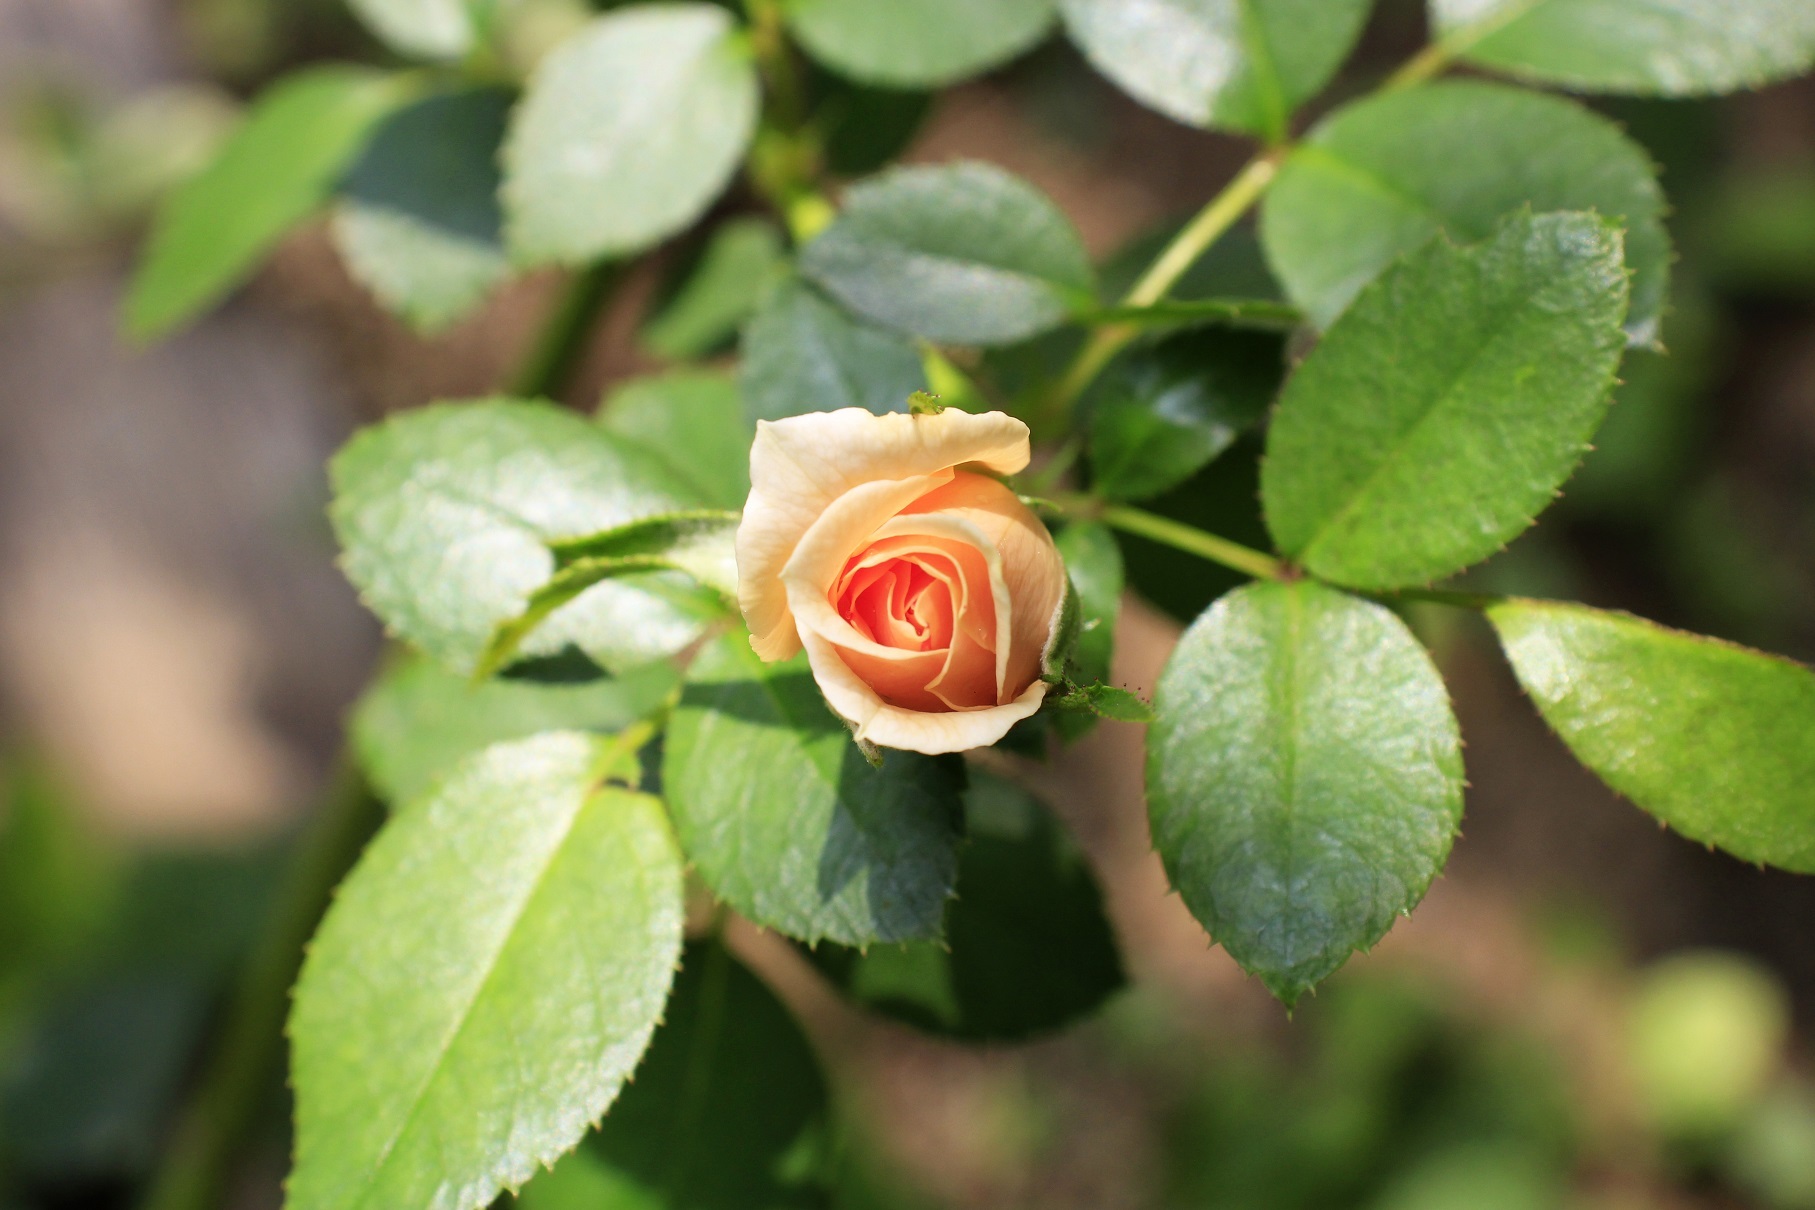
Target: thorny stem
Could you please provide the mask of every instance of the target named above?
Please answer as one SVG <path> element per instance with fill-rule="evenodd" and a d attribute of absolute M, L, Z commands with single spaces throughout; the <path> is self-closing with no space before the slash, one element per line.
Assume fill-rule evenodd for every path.
<path fill-rule="evenodd" d="M 142 1206 L 146 1210 L 204 1210 L 219 1205 L 232 1164 L 246 1140 L 284 1053 L 283 1030 L 291 988 L 302 961 L 305 944 L 328 905 L 331 894 L 383 820 L 383 808 L 349 759 L 345 758 L 297 842 L 292 862 L 233 992 L 221 1034 Z"/>

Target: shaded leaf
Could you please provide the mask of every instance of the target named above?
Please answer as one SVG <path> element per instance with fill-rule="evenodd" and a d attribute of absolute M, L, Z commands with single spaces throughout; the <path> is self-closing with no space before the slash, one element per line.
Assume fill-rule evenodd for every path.
<path fill-rule="evenodd" d="M 791 279 L 772 287 L 743 335 L 741 382 L 749 414 L 754 420 L 775 419 L 811 412 L 858 406 L 879 414 L 906 411 L 908 396 L 927 387 L 919 353 L 911 341 L 853 317 L 803 282 Z"/>
<path fill-rule="evenodd" d="M 296 1160 L 285 1203 L 294 1210 L 369 1205 L 483 1206 L 573 1146 L 612 1101 L 649 1043 L 682 949 L 682 862 L 659 801 L 603 782 L 631 755 L 596 737 L 557 732 L 488 748 L 461 764 L 436 794 L 392 819 L 339 891 L 308 953 L 290 1021 L 297 1125 Z"/>
<path fill-rule="evenodd" d="M 1076 230 L 1051 201 L 1028 184 L 989 164 L 963 162 L 944 165 L 896 168 L 847 191 L 841 216 L 801 251 L 801 271 L 852 309 L 880 323 L 937 342 L 966 345 L 1011 344 L 1056 326 L 1092 302 L 1095 278 Z"/>
<path fill-rule="evenodd" d="M 1668 290 L 1672 248 L 1662 221 L 1665 203 L 1650 156 L 1612 122 L 1568 100 L 1489 83 L 1461 80 L 1382 94 L 1346 107 L 1318 126 L 1286 162 L 1263 204 L 1262 231 L 1267 254 L 1289 291 L 1319 327 L 1328 327 L 1364 286 L 1400 257 L 1444 231 L 1463 243 L 1487 238 L 1504 217 L 1518 210 L 1594 210 L 1624 226 L 1627 264 L 1635 272 L 1627 330 L 1638 344 L 1655 341 Z"/>
<path fill-rule="evenodd" d="M 858 82 L 901 88 L 938 88 L 991 68 L 1031 48 L 1046 35 L 1054 20 L 1053 0 L 868 0 L 784 0 L 783 12 L 791 32 L 815 59 Z"/>
<path fill-rule="evenodd" d="M 513 97 L 503 89 L 482 88 L 434 95 L 394 112 L 376 128 L 363 154 L 347 175 L 334 221 L 334 236 L 351 272 L 389 308 L 425 332 L 438 330 L 472 310 L 510 271 L 501 236 L 501 214 L 497 198 L 500 175 L 496 160 Z"/>
<path fill-rule="evenodd" d="M 1371 9 L 1371 0 L 1059 0 L 1069 34 L 1093 65 L 1136 99 L 1180 122 L 1281 138 L 1295 109 L 1322 89 L 1352 48 Z"/>
<path fill-rule="evenodd" d="M 1252 584 L 1223 598 L 1189 627 L 1160 679 L 1148 741 L 1147 780 L 1154 840 L 1174 886 L 1214 939 L 1288 1005 L 1341 965 L 1354 950 L 1368 948 L 1419 901 L 1447 857 L 1461 817 L 1463 772 L 1457 726 L 1438 672 L 1402 622 L 1387 609 L 1309 581 Z"/>
<path fill-rule="evenodd" d="M 363 68 L 331 66 L 308 69 L 279 81 L 254 103 L 245 121 L 209 166 L 172 193 L 157 215 L 126 301 L 126 325 L 139 341 L 159 338 L 188 322 L 245 280 L 285 234 L 319 210 L 375 124 L 387 113 L 410 97 L 411 86 L 405 78 Z"/>
<path fill-rule="evenodd" d="M 1563 214 L 1512 217 L 1486 243 L 1462 249 L 1440 240 L 1411 255 L 1366 290 L 1289 380 L 1269 431 L 1261 488 L 1268 524 L 1281 550 L 1324 578 L 1355 587 L 1381 589 L 1431 582 L 1490 555 L 1528 526 L 1573 470 L 1605 413 L 1622 347 L 1627 286 L 1618 231 L 1593 215 Z"/>
<path fill-rule="evenodd" d="M 1815 671 L 1790 661 L 1724 642 L 1669 629 L 1627 615 L 1550 602 L 1510 599 L 1487 611 L 1523 687 L 1573 753 L 1613 788 L 1687 837 L 1721 848 L 1741 858 L 1815 874 L 1815 817 L 1809 806 L 1815 781 Z"/>
<path fill-rule="evenodd" d="M 1467 60 L 1534 80 L 1586 91 L 1687 96 L 1732 92 L 1801 73 L 1815 63 L 1815 10 L 1802 0 L 1632 0 L 1430 0 L 1432 23 L 1445 44 Z"/>
<path fill-rule="evenodd" d="M 1099 522 L 1076 521 L 1066 524 L 1055 540 L 1079 606 L 1080 630 L 1070 653 L 1071 667 L 1082 681 L 1103 681 L 1110 675 L 1124 576 L 1121 553 L 1110 530 Z"/>
<path fill-rule="evenodd" d="M 618 731 L 654 711 L 680 680 L 675 668 L 663 662 L 632 669 L 622 677 L 575 684 L 551 684 L 498 680 L 477 684 L 426 659 L 413 657 L 393 662 L 366 691 L 351 717 L 351 737 L 363 769 L 381 795 L 394 807 L 415 801 L 466 757 L 493 744 L 553 730 Z"/>
<path fill-rule="evenodd" d="M 522 614 L 530 598 L 557 570 L 549 541 L 584 536 L 643 518 L 683 511 L 694 505 L 692 493 L 653 456 L 573 414 L 542 404 L 496 399 L 472 404 L 445 404 L 401 414 L 357 434 L 335 457 L 330 468 L 335 494 L 330 513 L 344 553 L 342 567 L 391 630 L 456 671 L 471 672 L 497 624 Z M 600 585 L 558 613 L 525 649 L 530 654 L 552 654 L 571 642 L 607 668 L 639 663 L 679 649 L 698 634 L 702 617 L 685 603 L 686 578 L 673 577 Z"/>
<path fill-rule="evenodd" d="M 1105 684 L 1068 685 L 1064 691 L 1049 699 L 1050 706 L 1059 710 L 1084 713 L 1113 721 L 1137 723 L 1151 723 L 1154 719 L 1152 708 L 1136 694 L 1128 690 Z"/>
<path fill-rule="evenodd" d="M 697 658 L 670 724 L 664 754 L 663 784 L 688 858 L 716 895 L 757 924 L 809 941 L 827 939 L 853 945 L 936 937 L 955 874 L 960 785 L 951 762 L 905 752 L 888 751 L 877 768 L 864 759 L 845 725 L 828 710 L 803 659 L 765 665 L 751 650 L 741 631 L 714 641 Z"/>
<path fill-rule="evenodd" d="M 676 370 L 664 374 L 634 379 L 617 388 L 600 407 L 599 423 L 608 431 L 657 455 L 675 476 L 688 484 L 698 499 L 715 508 L 741 509 L 749 491 L 749 454 L 755 434 L 735 379 L 712 371 Z"/>
<path fill-rule="evenodd" d="M 508 244 L 522 260 L 575 263 L 640 250 L 692 224 L 728 183 L 754 131 L 758 102 L 757 74 L 726 10 L 706 3 L 639 4 L 598 17 L 551 52 L 537 68 L 511 125 L 504 152 Z"/>
<path fill-rule="evenodd" d="M 671 301 L 644 325 L 639 337 L 646 348 L 658 357 L 684 361 L 709 355 L 731 340 L 744 320 L 754 311 L 767 284 L 784 266 L 786 258 L 780 234 L 767 219 L 745 218 L 730 221 L 717 228 L 692 273 Z"/>

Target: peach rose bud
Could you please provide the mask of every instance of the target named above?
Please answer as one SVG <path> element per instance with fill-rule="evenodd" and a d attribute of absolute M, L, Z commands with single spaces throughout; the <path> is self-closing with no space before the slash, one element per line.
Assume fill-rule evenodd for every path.
<path fill-rule="evenodd" d="M 1030 461 L 1026 425 L 1000 412 L 877 415 L 853 408 L 759 423 L 751 457 L 752 488 L 736 538 L 740 604 L 757 653 L 768 662 L 789 658 L 805 646 L 815 679 L 833 709 L 852 724 L 859 740 L 933 755 L 987 746 L 1038 710 L 1047 690 L 1041 667 L 1066 595 L 1063 563 L 1046 528 L 1005 485 L 972 467 L 1009 475 Z"/>

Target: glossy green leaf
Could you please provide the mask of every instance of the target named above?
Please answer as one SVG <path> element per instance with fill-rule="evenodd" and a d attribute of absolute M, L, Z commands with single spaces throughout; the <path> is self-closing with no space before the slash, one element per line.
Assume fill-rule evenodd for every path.
<path fill-rule="evenodd" d="M 1245 431 L 1258 423 L 1272 401 L 1284 354 L 1280 337 L 1262 333 L 1206 329 L 1186 332 L 1130 350 L 1112 365 L 1093 392 L 1089 434 L 1093 490 L 1113 500 L 1140 500 L 1177 487 L 1227 449 Z"/>
<path fill-rule="evenodd" d="M 506 225 L 509 245 L 524 261 L 577 263 L 645 248 L 691 225 L 727 185 L 754 131 L 759 89 L 755 70 L 726 10 L 706 3 L 637 4 L 597 18 L 563 42 L 539 64 L 513 120 L 504 151 Z"/>
<path fill-rule="evenodd" d="M 874 946 L 861 953 L 838 946 L 821 946 L 811 953 L 816 964 L 856 1001 L 932 1032 L 978 1041 L 1015 1041 L 1063 1027 L 1095 1010 L 1125 984 L 1123 969 L 1096 880 L 1079 849 L 1055 822 L 1046 804 L 1014 783 L 974 768 L 964 798 L 968 836 L 960 857 L 957 894 L 946 914 L 946 941 Z"/>
<path fill-rule="evenodd" d="M 1675 631 L 1627 615 L 1550 602 L 1511 599 L 1487 611 L 1521 683 L 1574 754 L 1619 792 L 1690 839 L 1720 847 L 1740 858 L 1815 874 L 1815 671 L 1797 663 L 1706 637 Z"/>
<path fill-rule="evenodd" d="M 659 801 L 609 784 L 633 755 L 596 736 L 558 731 L 489 748 L 462 763 L 434 795 L 393 818 L 340 889 L 312 945 L 297 988 L 290 1024 L 298 1141 L 286 1204 L 292 1210 L 369 1206 L 483 1207 L 573 1146 L 609 1106 L 645 1049 L 659 1017 L 681 949 L 683 910 L 682 861 Z"/>
<path fill-rule="evenodd" d="M 927 387 L 919 353 L 911 341 L 855 318 L 802 281 L 788 280 L 771 288 L 743 335 L 741 383 L 750 417 L 759 420 L 858 406 L 879 414 L 906 410 L 908 396 Z"/>
<path fill-rule="evenodd" d="M 1183 123 L 1278 137 L 1286 133 L 1293 110 L 1319 92 L 1350 52 L 1367 18 L 1373 0 L 1059 0 L 1069 34 L 1093 65 L 1137 100 Z"/>
<path fill-rule="evenodd" d="M 330 468 L 335 497 L 329 511 L 343 550 L 342 567 L 390 630 L 456 671 L 471 672 L 498 624 L 519 615 L 557 569 L 549 541 L 587 536 L 631 521 L 683 511 L 696 505 L 691 492 L 657 458 L 579 417 L 545 404 L 497 400 L 468 404 L 444 404 L 399 415 L 359 433 L 335 456 Z M 670 575 L 629 583 L 600 584 L 551 618 L 524 650 L 531 655 L 552 654 L 571 642 L 607 668 L 624 667 L 676 651 L 697 636 L 702 620 L 684 601 L 687 579 Z"/>
<path fill-rule="evenodd" d="M 1286 287 L 1318 326 L 1327 327 L 1390 263 L 1444 231 L 1463 243 L 1486 238 L 1504 217 L 1520 209 L 1597 211 L 1624 226 L 1627 264 L 1634 272 L 1628 328 L 1634 342 L 1654 342 L 1667 296 L 1672 250 L 1663 222 L 1664 200 L 1649 154 L 1610 121 L 1568 100 L 1489 83 L 1471 81 L 1442 83 L 1378 95 L 1342 109 L 1318 126 L 1286 162 L 1263 204 L 1262 231 L 1267 254 Z"/>
<path fill-rule="evenodd" d="M 783 12 L 791 32 L 814 59 L 858 82 L 900 88 L 935 88 L 985 71 L 1031 48 L 1044 37 L 1055 19 L 1052 0 L 784 0 Z"/>
<path fill-rule="evenodd" d="M 555 614 L 597 586 L 654 573 L 679 573 L 701 591 L 692 595 L 702 616 L 736 614 L 737 578 L 734 543 L 739 514 L 715 510 L 661 515 L 584 537 L 550 542 L 559 570 L 529 596 L 522 614 L 498 624 L 477 664 L 474 674 L 487 677 L 509 665 L 535 631 Z"/>
<path fill-rule="evenodd" d="M 688 858 L 716 895 L 755 923 L 810 942 L 826 939 L 852 945 L 935 938 L 955 875 L 960 784 L 951 762 L 905 752 L 885 752 L 880 769 L 868 763 L 845 727 L 827 708 L 803 658 L 766 665 L 750 649 L 747 636 L 738 631 L 709 645 L 696 660 L 666 736 L 663 783 Z"/>
<path fill-rule="evenodd" d="M 808 1210 L 823 1205 L 823 1195 L 809 1185 L 814 1173 L 798 1159 L 813 1154 L 827 1125 L 827 1091 L 811 1047 L 784 1005 L 720 944 L 704 941 L 687 947 L 662 1024 L 634 1078 L 598 1129 L 574 1152 L 525 1187 L 517 1202 L 523 1210 Z"/>
<path fill-rule="evenodd" d="M 317 212 L 378 121 L 410 96 L 412 86 L 402 77 L 350 66 L 327 66 L 300 72 L 275 84 L 253 106 L 244 124 L 226 143 L 214 162 L 171 194 L 157 216 L 126 303 L 126 324 L 135 339 L 152 340 L 179 328 L 244 281 L 286 233 Z"/>
<path fill-rule="evenodd" d="M 1446 859 L 1461 819 L 1463 778 L 1459 732 L 1442 682 L 1427 655 L 1397 616 L 1380 606 L 1304 580 L 1250 585 L 1220 599 L 1187 630 L 1160 679 L 1148 741 L 1147 780 L 1153 837 L 1174 886 L 1214 939 L 1288 1005 L 1343 963 L 1353 950 L 1369 948 L 1418 902 Z"/>
<path fill-rule="evenodd" d="M 1057 326 L 1093 301 L 1094 276 L 1076 229 L 1048 198 L 1018 178 L 988 164 L 961 162 L 946 165 L 897 168 L 848 190 L 840 217 L 801 251 L 801 271 L 854 310 L 888 326 L 944 344 L 979 345 L 1013 343 Z"/>
<path fill-rule="evenodd" d="M 477 684 L 426 659 L 411 657 L 392 663 L 367 690 L 351 715 L 350 737 L 365 773 L 379 793 L 394 807 L 416 801 L 464 758 L 492 744 L 553 730 L 618 731 L 653 712 L 678 683 L 678 672 L 664 661 L 630 670 L 625 676 L 571 684 L 494 680 Z"/>
<path fill-rule="evenodd" d="M 361 21 L 393 49 L 407 56 L 436 60 L 456 60 L 471 51 L 484 24 L 498 6 L 511 0 L 348 0 L 349 6 Z"/>
<path fill-rule="evenodd" d="M 1066 568 L 1080 611 L 1080 631 L 1070 653 L 1071 668 L 1080 682 L 1106 681 L 1110 673 L 1124 581 L 1123 559 L 1110 530 L 1099 522 L 1080 521 L 1068 523 L 1054 540 Z"/>
<path fill-rule="evenodd" d="M 689 360 L 709 355 L 734 338 L 741 324 L 753 313 L 768 282 L 782 271 L 786 258 L 780 234 L 766 219 L 748 218 L 730 221 L 717 228 L 694 270 L 675 296 L 643 327 L 639 339 L 650 352 L 669 360 Z"/>
<path fill-rule="evenodd" d="M 1529 525 L 1573 470 L 1605 413 L 1622 347 L 1627 288 L 1618 230 L 1591 214 L 1515 216 L 1485 243 L 1459 249 L 1443 238 L 1410 256 L 1367 289 L 1289 380 L 1270 429 L 1261 487 L 1268 523 L 1281 551 L 1325 578 L 1357 588 L 1384 589 L 1431 582 L 1492 554 Z"/>
<path fill-rule="evenodd" d="M 741 509 L 749 491 L 749 455 L 755 432 L 734 378 L 711 371 L 679 370 L 629 381 L 611 394 L 602 406 L 598 421 L 607 431 L 659 456 L 676 477 L 686 482 L 700 500 L 714 508 Z"/>
<path fill-rule="evenodd" d="M 1431 0 L 1432 23 L 1445 44 L 1469 61 L 1532 80 L 1585 91 L 1685 96 L 1727 93 L 1799 74 L 1815 63 L 1815 9 L 1801 0 L 1502 0 Z"/>
<path fill-rule="evenodd" d="M 472 310 L 509 272 L 497 195 L 500 177 L 496 160 L 513 96 L 503 89 L 484 88 L 433 95 L 393 113 L 375 129 L 365 150 L 346 177 L 334 222 L 334 236 L 350 271 L 388 307 L 425 332 L 438 330 Z"/>

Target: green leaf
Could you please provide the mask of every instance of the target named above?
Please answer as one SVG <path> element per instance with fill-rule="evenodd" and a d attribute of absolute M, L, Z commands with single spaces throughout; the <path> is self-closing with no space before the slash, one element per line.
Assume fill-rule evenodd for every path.
<path fill-rule="evenodd" d="M 791 32 L 814 59 L 858 82 L 900 88 L 937 88 L 982 72 L 1024 52 L 1043 39 L 1055 20 L 1052 0 L 834 0 L 784 0 L 783 14 Z"/>
<path fill-rule="evenodd" d="M 1059 0 L 1068 32 L 1092 64 L 1137 100 L 1183 123 L 1262 135 L 1273 141 L 1285 136 L 1293 110 L 1320 91 L 1352 49 L 1371 8 L 1371 0 Z"/>
<path fill-rule="evenodd" d="M 1732 92 L 1800 74 L 1815 63 L 1815 10 L 1801 0 L 1614 0 L 1431 0 L 1432 23 L 1444 43 L 1467 60 L 1528 79 L 1584 91 L 1685 96 Z"/>
<path fill-rule="evenodd" d="M 814 123 L 822 132 L 827 169 L 838 177 L 853 178 L 877 172 L 901 155 L 911 143 L 931 108 L 932 96 L 928 92 L 862 87 L 827 77 L 824 85 L 829 95 L 815 108 Z"/>
<path fill-rule="evenodd" d="M 704 3 L 640 4 L 598 17 L 555 49 L 537 68 L 513 121 L 504 152 L 508 244 L 523 261 L 578 263 L 646 248 L 692 224 L 727 185 L 754 132 L 758 103 L 757 74 L 726 10 Z"/>
<path fill-rule="evenodd" d="M 960 857 L 957 895 L 946 912 L 946 943 L 928 941 L 872 947 L 863 953 L 825 944 L 812 951 L 812 961 L 854 1000 L 930 1031 L 975 1041 L 1016 1041 L 1064 1027 L 1095 1010 L 1126 982 L 1097 881 L 1081 852 L 1054 820 L 1047 804 L 1013 783 L 973 767 L 964 797 L 968 836 Z"/>
<path fill-rule="evenodd" d="M 1052 202 L 1028 184 L 993 166 L 972 162 L 896 169 L 849 189 L 841 217 L 801 251 L 801 271 L 855 311 L 883 324 L 941 343 L 972 345 L 1008 344 L 1053 328 L 1092 304 L 1095 278 L 1077 231 Z"/>
<path fill-rule="evenodd" d="M 473 49 L 485 11 L 510 0 L 349 0 L 350 8 L 368 28 L 393 49 L 406 56 L 434 60 L 457 60 Z"/>
<path fill-rule="evenodd" d="M 392 113 L 374 132 L 363 154 L 347 175 L 334 221 L 334 236 L 350 271 L 389 308 L 426 333 L 438 330 L 469 312 L 510 272 L 502 240 L 496 159 L 513 97 L 509 92 L 492 87 L 433 95 Z"/>
<path fill-rule="evenodd" d="M 1521 683 L 1574 754 L 1619 792 L 1690 839 L 1722 848 L 1742 859 L 1815 874 L 1815 814 L 1809 806 L 1815 781 L 1815 671 L 1794 662 L 1720 641 L 1669 629 L 1623 614 L 1542 601 L 1510 600 L 1487 611 Z"/>
<path fill-rule="evenodd" d="M 670 360 L 688 360 L 707 356 L 731 340 L 744 320 L 754 312 L 767 282 L 781 271 L 787 261 L 779 232 L 766 220 L 746 217 L 725 223 L 715 231 L 696 268 L 676 295 L 641 329 L 640 341 L 653 355 Z"/>
<path fill-rule="evenodd" d="M 597 736 L 556 732 L 488 748 L 460 765 L 435 795 L 391 819 L 341 888 L 308 952 L 290 1020 L 298 1140 L 286 1205 L 293 1210 L 364 1206 L 483 1207 L 573 1146 L 611 1103 L 651 1039 L 680 954 L 683 917 L 682 861 L 659 801 L 605 782 L 634 755 Z"/>
<path fill-rule="evenodd" d="M 888 751 L 878 769 L 865 761 L 846 726 L 828 710 L 803 658 L 779 664 L 763 664 L 740 631 L 706 646 L 695 663 L 666 735 L 663 778 L 665 791 L 688 858 L 716 895 L 757 924 L 809 942 L 828 939 L 851 945 L 935 938 L 955 874 L 960 787 L 951 762 L 906 752 Z"/>
<path fill-rule="evenodd" d="M 489 676 L 511 663 L 529 636 L 553 615 L 599 584 L 649 573 L 677 572 L 705 591 L 695 597 L 702 616 L 735 614 L 737 582 L 734 541 L 739 515 L 715 510 L 662 515 L 581 538 L 549 542 L 558 564 L 556 575 L 530 595 L 522 614 L 498 624 L 475 668 L 475 676 Z"/>
<path fill-rule="evenodd" d="M 1104 681 L 1110 674 L 1124 578 L 1122 556 L 1111 531 L 1099 522 L 1079 521 L 1066 524 L 1055 541 L 1066 568 L 1080 610 L 1080 632 L 1070 654 L 1071 666 L 1081 681 Z"/>
<path fill-rule="evenodd" d="M 740 509 L 749 493 L 749 459 L 754 430 L 734 378 L 711 371 L 676 370 L 665 374 L 635 379 L 618 388 L 603 404 L 598 421 L 607 431 L 654 454 L 704 502 L 715 508 Z"/>
<path fill-rule="evenodd" d="M 416 801 L 464 758 L 492 744 L 554 730 L 618 731 L 653 712 L 678 684 L 679 675 L 669 663 L 658 662 L 630 670 L 622 677 L 575 684 L 546 684 L 501 679 L 476 684 L 426 659 L 412 657 L 393 662 L 363 695 L 350 720 L 351 739 L 365 772 L 381 795 L 395 808 Z"/>
<path fill-rule="evenodd" d="M 1279 337 L 1261 333 L 1208 329 L 1187 332 L 1131 349 L 1115 362 L 1094 391 L 1089 431 L 1093 490 L 1113 500 L 1140 500 L 1175 488 L 1227 449 L 1242 433 L 1259 422 L 1273 398 L 1284 353 Z"/>
<path fill-rule="evenodd" d="M 578 1149 L 528 1185 L 517 1200 L 522 1210 L 805 1210 L 822 1205 L 821 1194 L 802 1185 L 815 1173 L 798 1171 L 797 1156 L 815 1151 L 826 1127 L 827 1091 L 812 1049 L 788 1011 L 763 984 L 716 942 L 689 945 L 660 1028 L 635 1076 L 598 1129 Z"/>
<path fill-rule="evenodd" d="M 1446 859 L 1461 818 L 1463 775 L 1458 729 L 1438 673 L 1403 623 L 1387 609 L 1309 581 L 1251 584 L 1219 600 L 1188 629 L 1160 679 L 1148 744 L 1147 781 L 1154 841 L 1174 886 L 1214 939 L 1287 1005 L 1341 965 L 1353 950 L 1369 948 L 1418 902 Z"/>
<path fill-rule="evenodd" d="M 244 281 L 285 234 L 323 206 L 343 171 L 359 152 L 370 130 L 384 115 L 409 98 L 412 86 L 405 78 L 363 68 L 332 66 L 306 70 L 281 80 L 255 102 L 244 124 L 227 142 L 215 160 L 171 195 L 157 216 L 126 303 L 126 324 L 133 338 L 144 341 L 160 338 L 186 323 Z"/>
<path fill-rule="evenodd" d="M 1063 692 L 1049 698 L 1050 705 L 1057 710 L 1084 713 L 1099 718 L 1115 721 L 1137 723 L 1152 723 L 1155 717 L 1151 707 L 1136 694 L 1128 690 L 1105 684 L 1068 685 Z"/>
<path fill-rule="evenodd" d="M 908 395 L 927 386 L 919 353 L 911 341 L 853 317 L 805 283 L 791 279 L 772 287 L 743 335 L 741 384 L 752 419 L 776 419 L 812 412 L 859 406 L 877 414 L 906 411 Z"/>
<path fill-rule="evenodd" d="M 543 404 L 493 399 L 473 404 L 445 404 L 401 414 L 359 433 L 335 456 L 330 468 L 335 496 L 330 513 L 343 550 L 343 569 L 389 629 L 456 671 L 471 672 L 498 624 L 523 613 L 531 597 L 557 570 L 547 543 L 691 508 L 693 494 L 653 456 L 571 413 Z M 621 584 L 601 584 L 556 614 L 525 649 L 529 654 L 553 654 L 571 642 L 608 669 L 627 666 L 679 650 L 699 634 L 701 616 L 672 594 L 687 591 L 687 579 L 671 575 Z"/>
<path fill-rule="evenodd" d="M 1147 305 L 1108 307 L 1083 317 L 1085 322 L 1098 325 L 1118 324 L 1147 328 L 1193 327 L 1215 324 L 1268 331 L 1289 331 L 1305 321 L 1305 314 L 1294 305 L 1267 299 L 1207 298 L 1203 299 L 1170 299 Z"/>
<path fill-rule="evenodd" d="M 1495 84 L 1469 81 L 1442 83 L 1378 95 L 1344 108 L 1319 125 L 1286 162 L 1263 204 L 1262 231 L 1267 254 L 1286 287 L 1319 327 L 1327 327 L 1390 263 L 1444 231 L 1464 243 L 1486 238 L 1505 216 L 1527 206 L 1536 211 L 1592 209 L 1624 225 L 1627 264 L 1634 272 L 1628 330 L 1635 343 L 1653 342 L 1667 297 L 1672 249 L 1662 221 L 1665 205 L 1650 156 L 1615 124 L 1571 101 Z"/>
<path fill-rule="evenodd" d="M 1573 470 L 1604 415 L 1621 352 L 1627 288 L 1618 231 L 1596 216 L 1568 213 L 1510 218 L 1485 244 L 1459 249 L 1442 238 L 1411 255 L 1367 289 L 1289 380 L 1271 426 L 1261 488 L 1268 523 L 1281 551 L 1326 579 L 1368 590 L 1428 583 L 1492 554 L 1529 525 Z"/>

